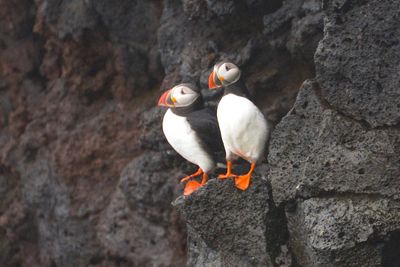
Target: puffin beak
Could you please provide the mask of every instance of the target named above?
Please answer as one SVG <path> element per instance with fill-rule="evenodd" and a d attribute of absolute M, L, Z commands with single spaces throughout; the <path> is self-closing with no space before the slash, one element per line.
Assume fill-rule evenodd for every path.
<path fill-rule="evenodd" d="M 172 89 L 168 89 L 170 90 L 165 91 L 161 96 L 158 102 L 158 106 L 162 106 L 171 107 L 175 106 L 172 104 L 174 103 L 172 99 L 170 98 L 170 94 Z"/>
<path fill-rule="evenodd" d="M 209 77 L 208 83 L 209 89 L 215 89 L 219 87 L 219 86 L 216 85 L 215 80 L 215 73 L 216 72 L 212 71 Z"/>

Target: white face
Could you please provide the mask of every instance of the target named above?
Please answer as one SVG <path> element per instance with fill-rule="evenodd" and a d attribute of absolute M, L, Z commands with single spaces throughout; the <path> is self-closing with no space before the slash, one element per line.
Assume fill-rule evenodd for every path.
<path fill-rule="evenodd" d="M 214 68 L 214 70 L 219 80 L 222 84 L 223 85 L 229 85 L 238 81 L 240 77 L 241 73 L 241 72 L 238 67 L 234 64 L 229 62 L 224 62 L 224 63 L 216 65 Z"/>
<path fill-rule="evenodd" d="M 200 95 L 200 94 L 192 89 L 186 85 L 182 84 L 181 84 L 172 88 L 170 97 L 174 104 L 174 107 L 183 107 L 188 106 L 195 102 L 196 100 Z"/>

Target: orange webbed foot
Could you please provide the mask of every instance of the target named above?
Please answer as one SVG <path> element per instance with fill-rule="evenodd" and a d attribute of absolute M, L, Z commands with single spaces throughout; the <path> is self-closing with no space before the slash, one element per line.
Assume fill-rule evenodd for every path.
<path fill-rule="evenodd" d="M 249 187 L 250 181 L 250 175 L 246 174 L 247 175 L 242 175 L 235 178 L 235 184 L 238 189 L 245 190 Z"/>
<path fill-rule="evenodd" d="M 191 194 L 199 188 L 206 184 L 207 178 L 208 180 L 208 176 L 205 172 L 204 174 L 203 172 L 202 179 L 201 183 L 198 182 L 194 180 L 189 181 L 186 185 L 184 191 L 184 195 L 187 196 Z"/>
<path fill-rule="evenodd" d="M 188 182 L 185 187 L 184 191 L 184 195 L 187 196 L 191 194 L 195 191 L 200 187 L 203 186 L 200 183 L 194 180 L 192 180 Z"/>
<path fill-rule="evenodd" d="M 251 176 L 256 166 L 256 164 L 254 163 L 252 163 L 250 169 L 248 173 L 244 175 L 241 175 L 235 178 L 235 184 L 238 189 L 245 190 L 249 187 L 250 181 Z"/>

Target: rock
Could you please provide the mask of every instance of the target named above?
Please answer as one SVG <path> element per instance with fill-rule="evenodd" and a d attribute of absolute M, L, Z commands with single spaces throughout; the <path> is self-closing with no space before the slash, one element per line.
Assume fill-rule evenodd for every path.
<path fill-rule="evenodd" d="M 315 61 L 318 81 L 323 95 L 333 108 L 355 119 L 365 121 L 372 127 L 388 125 L 397 125 L 400 121 L 400 95 L 398 87 L 399 81 L 399 64 L 400 56 L 397 52 L 400 48 L 400 43 L 398 37 L 400 33 L 398 10 L 400 6 L 399 1 L 389 1 L 384 4 L 378 0 L 373 1 L 362 1 L 358 3 L 353 3 L 349 1 L 326 1 L 324 8 L 327 14 L 323 39 L 320 43 L 315 56 Z"/>
<path fill-rule="evenodd" d="M 71 205 L 66 188 L 62 181 L 61 177 L 54 172 L 54 169 L 48 161 L 40 160 L 32 164 L 20 166 L 18 171 L 22 173 L 21 178 L 23 187 L 22 191 L 26 200 L 27 207 L 35 212 L 35 227 L 37 232 L 37 236 L 33 241 L 40 245 L 40 261 L 45 265 L 50 265 L 52 262 L 61 266 L 80 266 L 87 265 L 90 261 L 98 253 L 98 248 L 94 242 L 95 238 L 95 233 L 92 220 L 78 220 L 71 215 Z"/>
<path fill-rule="evenodd" d="M 112 40 L 118 44 L 129 44 L 147 49 L 145 45 L 155 45 L 151 43 L 156 41 L 156 37 L 155 32 L 158 26 L 159 7 L 160 3 L 154 3 L 147 1 L 136 1 L 122 0 L 115 4 L 115 2 L 104 0 L 97 0 L 93 1 L 90 1 L 90 7 L 97 13 L 107 29 L 112 35 Z"/>
<path fill-rule="evenodd" d="M 398 211 L 400 186 L 397 178 L 400 170 L 399 154 L 400 134 L 397 126 L 399 111 L 396 103 L 400 101 L 396 82 L 398 77 L 394 74 L 397 70 L 399 58 L 394 49 L 398 44 L 392 37 L 398 35 L 397 2 L 385 3 L 371 0 L 355 3 L 348 1 L 324 1 L 323 7 L 326 12 L 323 40 L 319 44 L 315 57 L 317 81 L 307 80 L 302 86 L 292 109 L 276 127 L 271 137 L 268 160 L 270 167 L 269 177 L 275 202 L 278 207 L 285 207 L 289 237 L 289 244 L 299 266 L 396 266 L 400 264 L 398 244 L 399 240 L 400 215 Z"/>
<path fill-rule="evenodd" d="M 0 22 L 0 28 L 2 43 L 2 51 L 4 48 L 4 41 L 12 39 L 16 40 L 20 40 L 32 34 L 32 24 L 34 20 L 35 14 L 35 10 L 34 3 L 30 1 L 26 0 L 17 0 L 12 3 L 5 1 L 0 2 L 1 17 Z"/>
<path fill-rule="evenodd" d="M 287 46 L 293 57 L 298 59 L 306 64 L 313 63 L 314 54 L 315 52 L 316 46 L 322 37 L 323 25 L 323 19 L 324 13 L 323 13 L 320 1 L 314 0 L 304 1 L 304 2 L 300 10 L 302 10 L 303 14 L 298 16 L 298 18 L 292 21 L 291 37 L 288 41 Z M 312 69 L 314 64 L 310 64 L 313 66 L 310 66 Z"/>
<path fill-rule="evenodd" d="M 234 183 L 230 180 L 210 180 L 204 187 L 187 197 L 180 197 L 172 203 L 180 212 L 187 222 L 189 231 L 189 266 L 271 266 L 280 251 L 280 245 L 285 242 L 286 231 L 283 214 L 274 206 L 268 184 L 261 176 L 254 176 L 248 190 L 240 191 L 234 187 Z"/>
<path fill-rule="evenodd" d="M 68 37 L 66 36 L 71 35 L 78 39 L 82 35 L 84 30 L 88 29 L 92 29 L 96 26 L 97 20 L 95 13 L 92 11 L 88 5 L 88 1 L 72 0 L 74 1 L 65 1 L 61 0 L 51 1 L 45 0 L 43 2 L 44 10 L 44 14 L 47 24 L 54 28 L 57 33 L 58 37 L 63 38 Z"/>
<path fill-rule="evenodd" d="M 27 208 L 21 199 L 21 189 L 20 191 L 21 182 L 17 174 L 12 170 L 4 165 L 0 164 L 0 262 L 12 265 L 17 265 L 21 262 L 21 258 L 23 255 L 34 258 L 37 254 L 37 250 L 28 248 L 32 245 L 37 234 L 35 227 L 32 223 L 32 217 Z"/>
<path fill-rule="evenodd" d="M 397 178 L 400 170 L 400 162 L 398 161 L 400 138 L 399 130 L 395 128 L 370 130 L 360 123 L 344 116 L 325 105 L 319 94 L 318 84 L 307 80 L 300 91 L 295 105 L 291 111 L 277 126 L 272 135 L 270 143 L 268 160 L 271 165 L 270 176 L 274 197 L 274 201 L 278 204 L 285 203 L 298 197 L 308 198 L 328 194 L 355 193 L 386 196 L 390 198 L 399 199 L 400 182 Z"/>
<path fill-rule="evenodd" d="M 179 229 L 173 229 L 178 225 L 177 218 L 170 214 L 163 222 L 158 222 L 150 221 L 135 210 L 130 207 L 124 194 L 118 189 L 112 197 L 110 204 L 100 218 L 98 226 L 98 237 L 106 249 L 111 258 L 119 259 L 128 266 L 184 266 L 185 260 L 185 251 Z M 170 209 L 166 209 L 163 213 L 170 213 Z M 147 238 L 142 237 L 144 232 Z"/>
<path fill-rule="evenodd" d="M 392 243 L 388 242 L 387 238 L 394 234 L 400 226 L 400 217 L 399 208 L 400 202 L 378 197 L 372 197 L 355 194 L 343 197 L 337 196 L 318 198 L 311 198 L 303 201 L 298 199 L 296 211 L 287 213 L 288 223 L 290 234 L 290 243 L 296 255 L 300 266 L 396 266 L 400 263 L 398 255 L 398 246 L 395 250 Z M 388 265 L 389 259 L 393 260 Z"/>
<path fill-rule="evenodd" d="M 140 213 L 148 220 L 160 223 L 168 223 L 171 210 L 169 209 L 171 201 L 179 195 L 182 191 L 175 190 L 179 184 L 179 174 L 184 178 L 184 174 L 177 168 L 173 166 L 179 164 L 180 158 L 177 157 L 176 154 L 168 155 L 152 152 L 138 157 L 125 168 L 122 173 L 119 187 L 124 194 L 130 207 Z"/>
<path fill-rule="evenodd" d="M 99 229 L 99 236 L 105 246 L 114 257 L 128 259 L 130 264 L 134 264 L 142 266 L 183 266 L 186 260 L 185 255 L 184 231 L 182 223 L 175 212 L 170 207 L 171 201 L 183 192 L 178 179 L 180 171 L 173 167 L 178 162 L 176 154 L 167 155 L 153 152 L 138 157 L 126 166 L 121 175 L 118 188 L 114 194 L 109 205 L 100 218 Z"/>
<path fill-rule="evenodd" d="M 323 6 L 326 15 L 323 40 L 319 44 L 315 57 L 317 78 L 303 83 L 293 108 L 276 127 L 270 141 L 268 161 L 270 165 L 269 179 L 271 183 L 274 201 L 278 207 L 285 207 L 289 237 L 289 245 L 299 266 L 396 266 L 400 264 L 398 244 L 400 239 L 398 234 L 400 227 L 399 200 L 400 184 L 397 178 L 400 171 L 399 153 L 400 133 L 397 126 L 399 114 L 396 104 L 399 100 L 396 75 L 399 58 L 395 48 L 398 44 L 394 36 L 398 36 L 398 4 L 393 1 L 386 3 L 371 0 L 354 3 L 350 1 L 324 1 Z M 311 5 L 306 8 L 314 9 Z"/>

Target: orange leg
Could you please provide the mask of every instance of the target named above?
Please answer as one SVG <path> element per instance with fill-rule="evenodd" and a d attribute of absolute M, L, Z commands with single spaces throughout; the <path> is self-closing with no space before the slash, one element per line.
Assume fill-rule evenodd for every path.
<path fill-rule="evenodd" d="M 222 174 L 217 177 L 220 179 L 224 179 L 238 176 L 234 174 L 232 174 L 232 163 L 231 161 L 227 161 L 227 172 L 226 174 Z"/>
<path fill-rule="evenodd" d="M 203 174 L 203 171 L 200 167 L 196 172 L 190 175 L 183 178 L 182 178 L 180 182 L 182 183 L 190 179 L 191 178 L 192 178 L 199 175 Z"/>
<path fill-rule="evenodd" d="M 202 179 L 201 183 L 198 182 L 194 180 L 189 181 L 186 185 L 184 190 L 184 194 L 185 196 L 189 195 L 195 191 L 200 187 L 204 185 L 205 185 L 206 181 L 207 183 L 208 176 L 207 174 L 203 172 Z"/>
<path fill-rule="evenodd" d="M 209 176 L 205 173 L 203 173 L 201 184 L 201 186 L 205 185 L 207 181 L 208 177 Z"/>
<path fill-rule="evenodd" d="M 235 179 L 235 183 L 236 187 L 242 190 L 246 190 L 248 187 L 250 183 L 250 179 L 253 172 L 256 166 L 256 163 L 251 163 L 251 165 L 250 169 L 247 174 L 238 176 Z"/>

